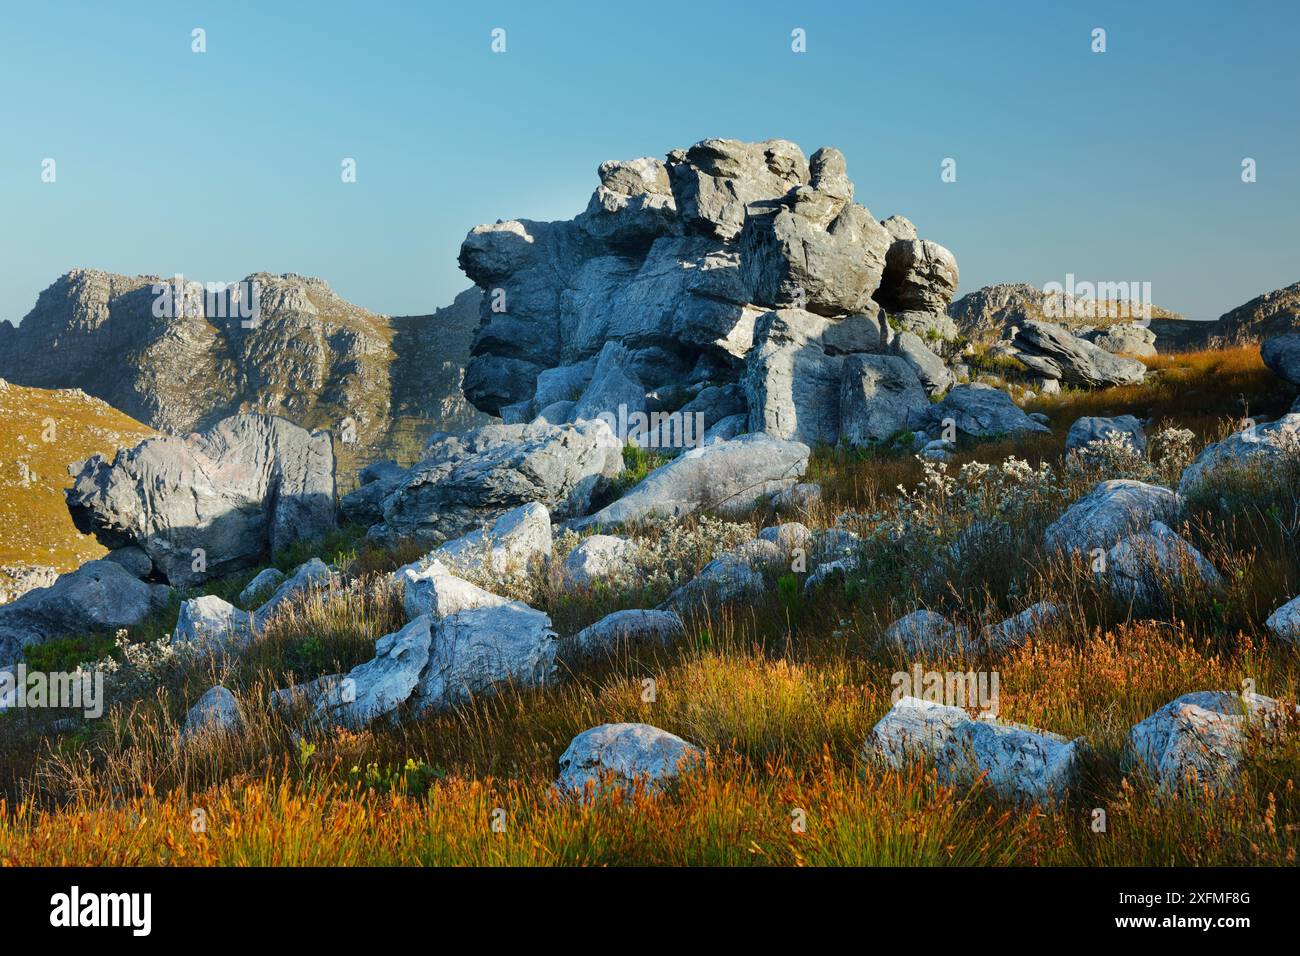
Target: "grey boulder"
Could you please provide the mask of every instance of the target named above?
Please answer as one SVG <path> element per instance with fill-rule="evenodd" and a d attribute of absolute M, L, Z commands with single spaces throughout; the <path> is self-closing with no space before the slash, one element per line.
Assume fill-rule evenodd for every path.
<path fill-rule="evenodd" d="M 376 642 L 374 658 L 352 670 L 341 679 L 337 692 L 320 696 L 316 701 L 316 715 L 326 722 L 353 728 L 363 727 L 382 716 L 390 715 L 411 697 L 429 661 L 432 638 L 429 617 L 419 616 L 397 631 L 382 637 Z"/>
<path fill-rule="evenodd" d="M 862 446 L 887 440 L 895 434 L 924 420 L 930 408 L 929 398 L 910 363 L 898 356 L 856 354 L 844 358 L 839 406 L 840 416 L 840 438 L 855 446 Z"/>
<path fill-rule="evenodd" d="M 601 725 L 577 735 L 559 758 L 559 776 L 555 786 L 562 792 L 571 795 L 583 794 L 589 786 L 596 793 L 609 786 L 627 790 L 640 786 L 651 790 L 661 788 L 680 774 L 703 762 L 704 752 L 673 734 L 646 724 L 622 723 Z"/>
<path fill-rule="evenodd" d="M 1070 506 L 1064 514 L 1047 528 L 1044 535 L 1044 548 L 1049 554 L 1063 551 L 1088 553 L 1098 548 L 1109 549 L 1118 540 L 1135 531 L 1146 527 L 1154 520 L 1170 520 L 1177 516 L 1182 506 L 1182 498 L 1169 489 L 1130 479 L 1101 481 L 1084 497 Z"/>
<path fill-rule="evenodd" d="M 614 612 L 578 632 L 570 641 L 574 652 L 579 656 L 611 655 L 623 648 L 635 649 L 646 646 L 667 646 L 685 637 L 685 626 L 679 614 L 670 610 L 651 610 L 631 609 Z"/>
<path fill-rule="evenodd" d="M 240 713 L 236 697 L 226 688 L 218 684 L 205 692 L 187 713 L 181 732 L 181 743 L 189 743 L 215 739 L 238 728 L 240 721 Z"/>
<path fill-rule="evenodd" d="M 240 652 L 251 644 L 255 633 L 255 615 L 242 610 L 214 595 L 205 595 L 183 601 L 170 641 L 172 647 L 219 657 Z"/>
<path fill-rule="evenodd" d="M 1279 377 L 1293 385 L 1300 385 L 1300 333 L 1289 333 L 1264 340 L 1260 346 L 1260 353 L 1265 365 Z"/>
<path fill-rule="evenodd" d="M 899 770 L 919 762 L 935 764 L 942 782 L 967 787 L 981 781 L 1005 798 L 1042 803 L 1062 796 L 1077 784 L 1084 743 L 1080 737 L 1072 741 L 1056 734 L 1038 732 L 1020 725 L 970 718 L 963 709 L 912 697 L 901 697 L 868 734 L 864 755 Z"/>
<path fill-rule="evenodd" d="M 1034 371 L 1048 378 L 1057 379 L 1068 385 L 1095 387 L 1141 384 L 1145 380 L 1146 366 L 1139 361 L 1114 355 L 1076 336 L 1061 326 L 1028 319 L 1019 326 L 1012 341 L 1017 350 L 1016 357 Z"/>
<path fill-rule="evenodd" d="M 617 536 L 598 534 L 584 538 L 570 553 L 561 567 L 560 576 L 561 586 L 567 589 L 589 589 L 601 584 L 613 587 L 627 587 L 636 580 L 639 564 L 643 556 L 643 550 L 636 542 Z"/>
<path fill-rule="evenodd" d="M 9 603 L 0 606 L 0 664 L 17 663 L 26 647 L 59 637 L 92 633 L 108 633 L 138 625 L 152 612 L 165 605 L 170 589 L 140 581 L 118 563 L 99 560 L 86 563 L 75 571 L 59 575 L 51 586 L 28 591 Z"/>
<path fill-rule="evenodd" d="M 775 491 L 793 484 L 807 467 L 809 452 L 807 445 L 762 434 L 747 434 L 731 440 L 693 449 L 655 470 L 620 499 L 586 518 L 570 523 L 577 529 L 593 526 L 612 527 L 640 521 L 681 517 L 700 510 L 741 511 Z"/>
<path fill-rule="evenodd" d="M 1025 414 L 1005 392 L 983 383 L 974 383 L 953 387 L 941 402 L 929 407 L 928 419 L 932 427 L 942 429 L 950 422 L 957 431 L 976 438 L 983 438 L 1026 433 L 1050 433 L 1049 428 Z"/>
<path fill-rule="evenodd" d="M 321 536 L 335 527 L 335 482 L 332 437 L 328 431 L 310 433 L 282 418 L 242 413 L 220 421 L 205 432 L 187 437 L 156 437 L 119 451 L 111 464 L 98 454 L 85 462 L 65 496 L 77 529 L 96 536 L 111 549 L 135 543 L 149 555 L 153 565 L 172 585 L 190 586 L 255 564 L 265 556 L 297 542 Z"/>
<path fill-rule="evenodd" d="M 1183 471 L 1179 484 L 1179 492 L 1184 495 L 1195 493 L 1203 484 L 1212 483 L 1215 478 L 1230 478 L 1244 473 L 1253 476 L 1276 475 L 1288 467 L 1294 468 L 1300 454 L 1300 413 L 1292 412 L 1275 421 L 1246 428 L 1218 442 L 1208 445 Z"/>

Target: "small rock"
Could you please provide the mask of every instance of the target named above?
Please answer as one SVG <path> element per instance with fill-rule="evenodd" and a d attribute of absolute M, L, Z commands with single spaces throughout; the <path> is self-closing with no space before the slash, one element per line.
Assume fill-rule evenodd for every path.
<path fill-rule="evenodd" d="M 258 573 L 241 592 L 239 596 L 240 603 L 246 606 L 265 601 L 286 579 L 286 575 L 277 568 L 269 567 Z"/>
<path fill-rule="evenodd" d="M 919 609 L 895 621 L 884 633 L 885 640 L 890 644 L 901 648 L 910 654 L 919 656 L 953 654 L 960 654 L 970 649 L 969 634 L 966 628 L 953 624 L 940 614 L 924 609 Z"/>
<path fill-rule="evenodd" d="M 623 723 L 601 725 L 577 735 L 559 759 L 559 776 L 556 785 L 560 791 L 572 794 L 583 793 L 588 784 L 597 790 L 609 784 L 629 791 L 639 783 L 650 789 L 660 788 L 689 768 L 703 762 L 704 752 L 675 735 L 646 724 Z"/>
<path fill-rule="evenodd" d="M 571 639 L 574 649 L 580 655 L 612 654 L 623 647 L 638 647 L 644 645 L 669 645 L 685 636 L 685 627 L 680 615 L 673 611 L 661 610 L 623 610 L 611 613 L 581 631 Z"/>
<path fill-rule="evenodd" d="M 214 737 L 236 729 L 241 721 L 238 704 L 233 694 L 223 686 L 218 685 L 205 692 L 187 714 L 181 733 L 182 742 L 189 742 L 201 737 Z"/>
<path fill-rule="evenodd" d="M 617 536 L 597 534 L 585 538 L 570 553 L 562 566 L 560 575 L 562 586 L 568 589 L 589 589 L 601 582 L 616 587 L 625 587 L 635 582 L 644 551 L 636 542 Z"/>

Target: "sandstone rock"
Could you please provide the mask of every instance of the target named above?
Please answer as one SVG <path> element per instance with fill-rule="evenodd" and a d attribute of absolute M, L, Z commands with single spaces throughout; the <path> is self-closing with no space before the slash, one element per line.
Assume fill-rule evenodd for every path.
<path fill-rule="evenodd" d="M 946 420 L 951 419 L 957 431 L 978 438 L 1024 433 L 1046 433 L 1051 429 L 1028 417 L 1005 392 L 981 383 L 955 386 L 940 403 L 930 406 L 928 418 L 933 428 L 943 428 Z"/>
<path fill-rule="evenodd" d="M 254 623 L 257 630 L 263 629 L 282 608 L 296 596 L 314 589 L 327 587 L 334 578 L 334 572 L 318 558 L 311 558 L 292 572 L 254 613 Z"/>
<path fill-rule="evenodd" d="M 252 604 L 265 602 L 280 586 L 286 579 L 286 575 L 277 568 L 269 567 L 258 573 L 241 592 L 239 596 L 240 603 L 246 606 Z"/>
<path fill-rule="evenodd" d="M 240 722 L 240 711 L 234 695 L 225 687 L 218 685 L 205 692 L 187 713 L 181 732 L 181 743 L 197 742 L 202 739 L 212 739 L 236 729 Z"/>
<path fill-rule="evenodd" d="M 1126 765 L 1151 775 L 1163 790 L 1176 791 L 1189 784 L 1206 786 L 1219 791 L 1231 788 L 1239 775 L 1246 749 L 1248 730 L 1253 727 L 1267 731 L 1275 724 L 1282 712 L 1281 704 L 1271 698 L 1253 694 L 1240 695 L 1221 691 L 1205 691 L 1185 694 L 1165 705 L 1131 729 L 1127 741 Z"/>
<path fill-rule="evenodd" d="M 255 631 L 255 615 L 242 610 L 214 595 L 206 595 L 184 601 L 181 606 L 177 623 L 172 633 L 170 642 L 172 646 L 218 657 L 239 653 L 251 644 Z"/>
<path fill-rule="evenodd" d="M 749 409 L 751 430 L 810 445 L 838 443 L 841 423 L 839 404 L 843 378 L 843 357 L 828 353 L 822 342 L 834 322 L 793 308 L 766 313 L 755 326 L 754 347 L 748 356 L 744 384 Z"/>
<path fill-rule="evenodd" d="M 432 637 L 429 618 L 420 615 L 398 631 L 381 637 L 376 643 L 374 658 L 350 671 L 341 681 L 339 693 L 320 696 L 315 703 L 317 716 L 329 722 L 352 728 L 363 727 L 379 717 L 391 714 L 410 698 L 429 662 Z"/>
<path fill-rule="evenodd" d="M 1272 337 L 1300 331 L 1300 281 L 1287 287 L 1261 295 L 1219 317 L 1210 329 L 1213 344 L 1237 344 L 1260 341 Z"/>
<path fill-rule="evenodd" d="M 839 437 L 857 447 L 885 440 L 925 418 L 931 408 L 928 396 L 910 363 L 897 356 L 857 354 L 844 358 L 839 405 L 840 417 Z"/>
<path fill-rule="evenodd" d="M 408 622 L 424 614 L 435 620 L 473 608 L 500 606 L 506 604 L 508 600 L 451 574 L 448 568 L 435 558 L 427 567 L 406 566 L 394 573 L 394 579 L 403 585 L 403 606 Z"/>
<path fill-rule="evenodd" d="M 670 610 L 624 610 L 611 613 L 579 632 L 572 639 L 573 648 L 579 656 L 610 655 L 624 647 L 637 648 L 646 645 L 668 646 L 685 636 L 685 627 L 680 615 Z"/>
<path fill-rule="evenodd" d="M 152 562 L 145 550 L 133 545 L 115 549 L 106 554 L 103 560 L 111 561 L 120 565 L 134 577 L 141 579 L 147 579 L 152 572 Z"/>
<path fill-rule="evenodd" d="M 1118 540 L 1135 531 L 1146 527 L 1154 520 L 1172 520 L 1182 508 L 1182 498 L 1169 489 L 1133 480 L 1120 479 L 1099 482 L 1089 494 L 1075 503 L 1058 519 L 1047 528 L 1044 535 L 1044 548 L 1049 553 L 1064 551 L 1088 553 L 1097 548 L 1110 548 Z"/>
<path fill-rule="evenodd" d="M 704 760 L 704 752 L 674 735 L 646 724 L 621 723 L 601 725 L 578 734 L 559 759 L 559 776 L 555 787 L 565 794 L 582 794 L 589 785 L 597 792 L 606 786 L 615 786 L 629 791 L 639 785 L 651 789 L 657 789 Z"/>
<path fill-rule="evenodd" d="M 552 533 L 550 515 L 545 505 L 534 502 L 507 511 L 486 530 L 480 529 L 444 544 L 433 555 L 453 570 L 461 573 L 503 575 L 512 572 L 528 571 L 549 561 L 552 553 Z"/>
<path fill-rule="evenodd" d="M 1180 494 L 1187 495 L 1196 492 L 1204 484 L 1213 482 L 1216 476 L 1223 478 L 1242 471 L 1260 474 L 1276 473 L 1300 457 L 1300 414 L 1292 412 L 1276 421 L 1244 429 L 1219 442 L 1208 445 L 1183 472 L 1179 485 Z"/>
<path fill-rule="evenodd" d="M 1094 345 L 1113 354 L 1149 357 L 1158 354 L 1156 346 L 1157 337 L 1155 332 L 1145 326 L 1134 323 L 1118 323 L 1084 337 Z"/>
<path fill-rule="evenodd" d="M 636 580 L 643 549 L 633 541 L 616 536 L 596 534 L 585 538 L 570 553 L 562 566 L 560 576 L 562 586 L 568 589 L 587 589 L 603 584 L 616 588 L 626 587 Z"/>
<path fill-rule="evenodd" d="M 932 397 L 946 392 L 956 384 L 956 376 L 944 363 L 942 359 L 927 347 L 918 335 L 911 331 L 905 330 L 896 335 L 891 344 L 891 350 L 910 365 L 920 381 L 928 396 Z"/>
<path fill-rule="evenodd" d="M 750 203 L 783 195 L 792 187 L 809 183 L 809 168 L 797 145 L 785 140 L 770 140 L 758 143 L 743 143 L 735 140 L 707 139 L 685 150 L 674 150 L 668 157 L 668 173 L 681 219 L 688 228 L 723 239 L 732 239 L 741 232 Z"/>
<path fill-rule="evenodd" d="M 1125 436 L 1130 448 L 1138 455 L 1146 454 L 1147 439 L 1140 421 L 1131 414 L 1113 417 L 1081 417 L 1072 424 L 1066 439 L 1065 449 L 1067 453 L 1073 450 L 1084 449 L 1091 442 L 1107 440 L 1111 434 Z"/>
<path fill-rule="evenodd" d="M 1059 325 L 1030 320 L 1019 326 L 1013 341 L 1018 350 L 1017 358 L 1032 369 L 1047 377 L 1061 380 L 1064 384 L 1091 387 L 1138 384 L 1145 380 L 1146 366 L 1137 360 L 1119 357 L 1075 336 Z"/>
<path fill-rule="evenodd" d="M 954 625 L 941 615 L 925 609 L 919 609 L 899 619 L 889 626 L 884 633 L 884 639 L 890 646 L 899 648 L 914 656 L 961 654 L 971 649 L 968 630 L 960 625 Z"/>
<path fill-rule="evenodd" d="M 784 555 L 788 556 L 797 550 L 801 550 L 806 553 L 813 543 L 813 532 L 800 522 L 786 522 L 781 524 L 764 528 L 759 535 L 760 540 L 772 542 L 778 546 Z"/>
<path fill-rule="evenodd" d="M 1198 592 L 1222 590 L 1224 579 L 1208 560 L 1188 542 L 1160 521 L 1152 521 L 1147 531 L 1126 537 L 1107 552 L 1105 571 L 1101 572 L 1112 591 L 1123 599 L 1150 606 L 1168 606 L 1174 598 L 1167 590 Z"/>
<path fill-rule="evenodd" d="M 1053 624 L 1064 614 L 1064 608 L 1054 602 L 1040 601 L 999 623 L 985 627 L 982 633 L 985 641 L 990 648 L 996 652 L 1001 652 L 1023 646 L 1029 637 L 1035 634 L 1040 628 Z"/>
<path fill-rule="evenodd" d="M 1300 645 L 1300 596 L 1284 604 L 1273 612 L 1266 621 L 1266 625 L 1271 633 L 1280 640 L 1295 644 Z"/>
<path fill-rule="evenodd" d="M 1300 385 L 1300 333 L 1293 332 L 1265 340 L 1260 347 L 1261 359 L 1279 377 L 1293 385 Z"/>
<path fill-rule="evenodd" d="M 571 524 L 578 529 L 591 526 L 610 527 L 649 519 L 679 517 L 704 509 L 737 510 L 753 504 L 772 491 L 792 484 L 806 469 L 809 453 L 806 445 L 761 434 L 747 434 L 730 441 L 693 449 L 655 470 L 622 498 L 590 516 Z"/>
<path fill-rule="evenodd" d="M 971 719 L 964 710 L 912 697 L 902 697 L 873 728 L 866 741 L 865 755 L 900 770 L 919 760 L 936 764 L 941 781 L 964 788 L 981 780 L 1001 796 L 1019 800 L 1041 802 L 1062 797 L 1077 783 L 1081 753 L 1085 745 L 1080 737 L 1072 741 L 1055 734 L 1037 732 L 1019 725 Z"/>
<path fill-rule="evenodd" d="M 605 479 L 614 477 L 623 469 L 622 446 L 605 422 L 597 420 L 562 426 L 536 425 L 490 425 L 458 437 L 448 436 L 432 445 L 423 461 L 412 468 L 403 482 L 385 499 L 383 524 L 371 528 L 370 535 L 382 541 L 412 539 L 438 544 L 477 529 L 522 504 L 536 502 L 546 505 L 554 517 L 565 518 L 585 514 L 595 493 Z"/>
<path fill-rule="evenodd" d="M 342 497 L 340 501 L 340 511 L 348 521 L 367 526 L 382 520 L 384 499 L 401 484 L 407 474 L 407 470 L 399 467 L 393 461 L 384 461 L 367 466 L 359 474 L 360 486 Z"/>
<path fill-rule="evenodd" d="M 766 588 L 763 574 L 744 556 L 735 552 L 724 552 L 704 567 L 695 578 L 673 591 L 659 607 L 660 610 L 670 610 L 680 612 L 708 610 L 722 604 L 744 599 L 753 599 L 762 595 Z"/>
<path fill-rule="evenodd" d="M 150 557 L 154 567 L 174 585 L 192 586 L 204 580 L 250 566 L 272 552 L 328 532 L 335 526 L 334 461 L 331 436 L 325 432 L 309 433 L 283 419 L 243 413 L 223 420 L 202 434 L 188 438 L 148 438 L 132 449 L 120 451 L 111 465 L 98 454 L 86 462 L 67 493 L 68 507 L 79 530 L 94 534 L 110 548 L 137 543 Z M 195 559 L 194 549 L 201 549 L 206 562 L 201 567 Z"/>
<path fill-rule="evenodd" d="M 951 302 L 959 281 L 959 274 L 955 257 L 947 249 L 931 241 L 902 239 L 892 243 L 888 250 L 884 275 L 876 298 L 890 314 L 913 311 L 919 312 L 944 313 Z"/>
<path fill-rule="evenodd" d="M 412 697 L 412 706 L 416 714 L 441 709 L 464 702 L 474 695 L 493 691 L 498 684 L 508 681 L 518 688 L 541 686 L 554 677 L 557 636 L 547 615 L 514 601 L 495 606 L 466 609 L 435 621 L 433 643 L 427 667 L 421 675 Z"/>
<path fill-rule="evenodd" d="M 774 508 L 784 512 L 807 513 L 818 503 L 822 500 L 822 488 L 818 483 L 801 482 L 780 490 L 772 496 L 772 504 Z"/>
<path fill-rule="evenodd" d="M 138 625 L 152 612 L 166 603 L 169 589 L 143 583 L 117 563 L 101 560 L 86 563 L 75 571 L 58 576 L 53 585 L 28 591 L 13 601 L 0 606 L 0 664 L 18 662 L 25 647 L 59 637 L 92 633 L 109 633 Z"/>
<path fill-rule="evenodd" d="M 647 412 L 646 386 L 629 372 L 629 354 L 627 348 L 616 342 L 610 341 L 605 343 L 598 357 L 592 378 L 571 412 L 573 422 L 607 416 L 618 422 L 621 409 L 628 415 Z"/>

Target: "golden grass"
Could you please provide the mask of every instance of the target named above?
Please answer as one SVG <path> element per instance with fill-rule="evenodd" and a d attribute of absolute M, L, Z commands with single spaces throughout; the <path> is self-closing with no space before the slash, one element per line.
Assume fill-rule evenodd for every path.
<path fill-rule="evenodd" d="M 1156 618 L 1107 596 L 1080 560 L 1045 559 L 1035 542 L 1065 501 L 1019 517 L 1013 561 L 1003 550 L 976 548 L 952 580 L 926 585 L 904 568 L 898 576 L 702 614 L 688 621 L 688 639 L 671 648 L 625 648 L 607 660 L 562 660 L 558 679 L 543 689 L 504 688 L 446 713 L 299 738 L 296 718 L 267 708 L 268 690 L 367 659 L 374 638 L 402 623 L 397 598 L 379 586 L 382 573 L 409 556 L 361 550 L 352 566 L 362 577 L 342 592 L 304 601 L 241 661 L 220 669 L 190 668 L 71 733 L 27 726 L 19 714 L 0 718 L 0 864 L 357 865 L 1295 865 L 1300 836 L 1300 735 L 1291 727 L 1280 745 L 1254 751 L 1234 792 L 1163 795 L 1121 766 L 1128 728 L 1183 692 L 1244 687 L 1293 703 L 1300 695 L 1300 654 L 1267 638 L 1262 619 L 1300 588 L 1300 489 L 1251 490 L 1192 503 L 1181 529 L 1229 580 L 1222 595 L 1166 580 L 1169 604 Z M 1088 741 L 1090 752 L 1078 792 L 1048 808 L 1006 804 L 981 791 L 945 788 L 925 769 L 888 773 L 861 757 L 867 731 L 889 709 L 894 673 L 914 663 L 879 642 L 885 624 L 922 602 L 975 629 L 1037 598 L 1060 602 L 1066 614 L 1004 658 L 926 658 L 927 670 L 998 670 L 1001 717 Z M 1058 463 L 1065 430 L 1077 414 L 1146 410 L 1219 429 L 1244 406 L 1285 401 L 1253 357 L 1244 352 L 1183 355 L 1151 362 L 1163 375 L 1149 390 L 1065 394 L 1041 406 L 1053 416 L 1054 434 L 961 448 L 956 461 L 997 461 L 1006 454 Z M 576 734 L 599 723 L 649 722 L 706 748 L 709 763 L 666 790 L 586 802 L 557 800 L 551 788 L 558 757 Z M 920 473 L 911 457 L 822 451 L 814 458 L 810 478 L 824 483 L 827 498 L 807 522 L 825 526 L 843 509 L 883 507 Z M 236 691 L 245 717 L 240 731 L 203 747 L 180 748 L 176 737 L 187 706 L 217 680 Z M 634 598 L 602 593 L 568 596 L 542 586 L 537 599 L 565 635 Z M 1107 814 L 1104 833 L 1091 826 L 1098 808 Z"/>

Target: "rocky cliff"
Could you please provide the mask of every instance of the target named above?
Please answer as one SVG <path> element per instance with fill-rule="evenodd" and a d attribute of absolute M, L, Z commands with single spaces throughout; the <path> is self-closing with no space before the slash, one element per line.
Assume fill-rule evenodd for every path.
<path fill-rule="evenodd" d="M 1221 316 L 1213 326 L 1210 334 L 1215 343 L 1227 345 L 1261 341 L 1274 336 L 1300 331 L 1300 282 L 1259 296 Z"/>
<path fill-rule="evenodd" d="M 475 319 L 477 292 L 463 293 L 452 306 L 429 316 L 392 318 L 367 311 L 342 299 L 320 278 L 260 273 L 248 276 L 241 285 L 256 290 L 256 310 L 248 297 L 242 310 L 198 283 L 79 269 L 66 274 L 41 293 L 36 304 L 18 326 L 0 323 L 0 375 L 15 383 L 44 388 L 79 388 L 161 431 L 180 434 L 202 429 L 239 411 L 279 414 L 307 428 L 333 427 L 338 434 L 342 480 L 370 460 L 400 452 L 408 429 L 473 424 L 477 417 L 460 397 L 460 380 Z M 395 426 L 395 412 L 411 420 Z"/>

